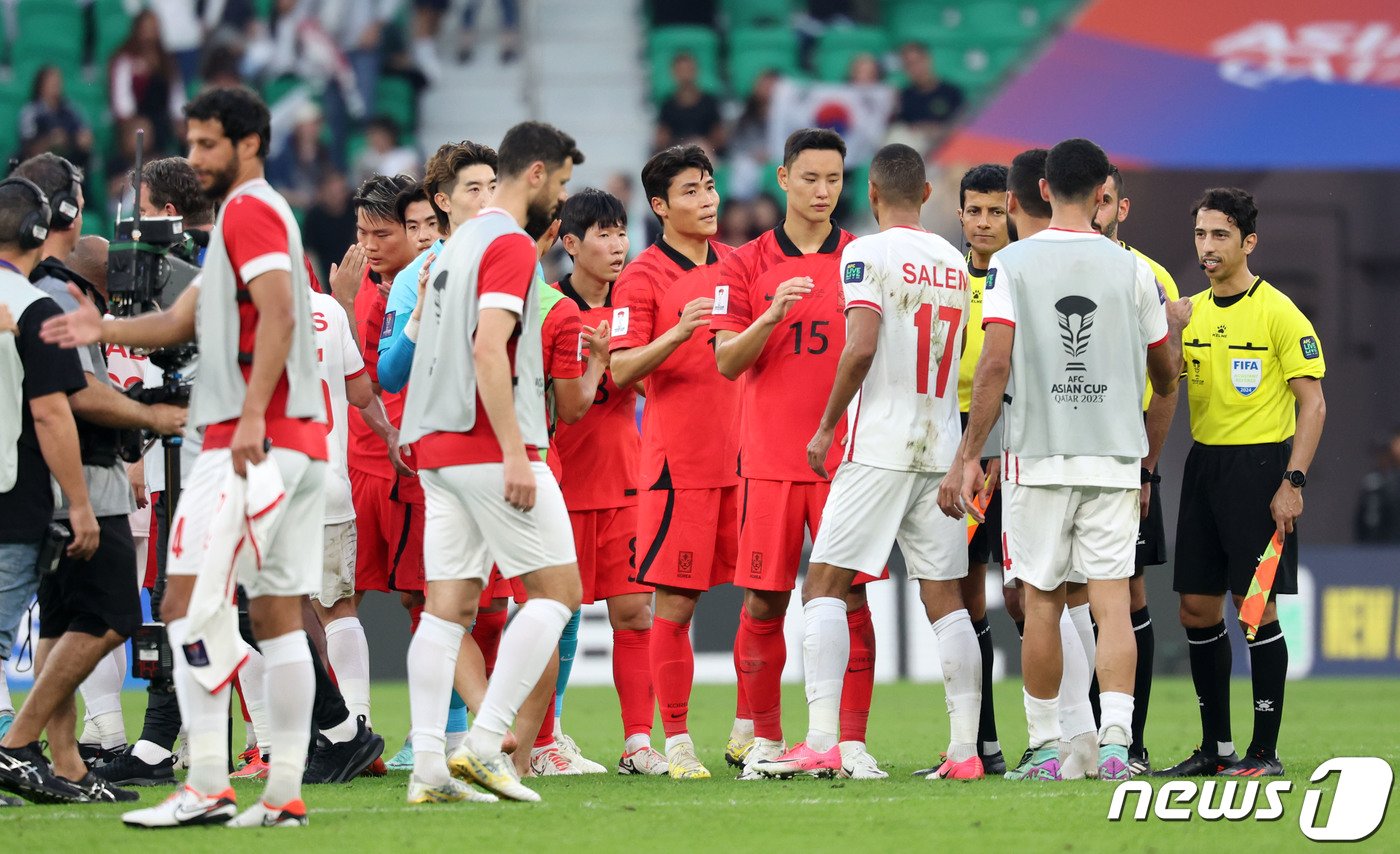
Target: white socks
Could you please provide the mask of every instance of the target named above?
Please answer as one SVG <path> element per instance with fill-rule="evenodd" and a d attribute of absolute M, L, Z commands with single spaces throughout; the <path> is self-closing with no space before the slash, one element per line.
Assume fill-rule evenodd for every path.
<path fill-rule="evenodd" d="M 127 660 L 125 642 L 100 659 L 89 676 L 79 685 L 85 708 L 85 724 L 80 743 L 98 744 L 105 749 L 114 749 L 126 745 L 126 737 L 120 699 L 120 694 L 126 670 Z"/>
<path fill-rule="evenodd" d="M 624 745 L 624 753 L 631 753 L 637 750 L 650 746 L 651 743 L 649 734 L 635 734 L 626 738 Z"/>
<path fill-rule="evenodd" d="M 0 711 L 13 711 L 14 709 L 5 671 L 5 667 L 8 659 L 0 659 Z"/>
<path fill-rule="evenodd" d="M 259 641 L 264 660 L 264 681 L 270 743 L 267 748 L 270 752 L 269 769 L 263 800 L 273 807 L 300 798 L 302 779 L 305 770 L 314 699 L 314 675 L 309 644 L 304 630 L 299 629 L 278 637 Z"/>
<path fill-rule="evenodd" d="M 1089 695 L 1092 677 L 1092 672 L 1079 635 L 1068 611 L 1063 611 L 1059 625 L 1062 648 L 1063 668 L 1059 694 L 1059 726 L 1066 741 L 1078 735 L 1096 731 Z"/>
<path fill-rule="evenodd" d="M 365 715 L 367 726 L 371 726 L 370 699 L 369 653 L 366 636 L 361 623 L 357 617 L 344 617 L 332 621 L 325 626 L 327 656 L 352 719 Z"/>
<path fill-rule="evenodd" d="M 1097 642 L 1091 615 L 1090 604 L 1085 604 L 1068 608 L 1068 613 L 1079 639 L 1088 664 L 1089 671 L 1093 673 L 1096 666 L 1096 656 Z"/>
<path fill-rule="evenodd" d="M 1033 749 L 1055 744 L 1062 738 L 1057 711 L 1057 702 L 1056 698 L 1042 699 L 1034 697 L 1023 689 L 1023 700 L 1028 728 L 1029 746 Z"/>
<path fill-rule="evenodd" d="M 478 756 L 490 756 L 500 752 L 505 734 L 520 708 L 540 679 L 573 612 L 562 603 L 552 599 L 543 598 L 527 600 L 508 625 L 500 641 L 496 665 L 479 713 L 473 721 L 467 736 L 467 745 Z M 445 712 L 447 699 L 444 695 L 442 703 Z"/>
<path fill-rule="evenodd" d="M 809 728 L 805 744 L 817 753 L 824 753 L 836 745 L 839 731 L 839 703 L 846 669 L 849 662 L 850 642 L 846 602 L 832 596 L 811 599 L 804 606 L 803 657 L 809 713 Z"/>
<path fill-rule="evenodd" d="M 144 740 L 139 740 L 132 746 L 132 754 L 141 761 L 151 765 L 157 765 L 169 759 L 173 755 L 170 751 L 152 742 Z"/>
<path fill-rule="evenodd" d="M 254 732 L 254 740 L 262 754 L 269 754 L 271 749 L 271 736 L 265 699 L 265 664 L 263 655 L 258 650 L 249 648 L 247 660 L 239 672 L 239 686 Z"/>
<path fill-rule="evenodd" d="M 1134 707 L 1134 699 L 1132 695 L 1119 692 L 1100 692 L 1101 726 L 1099 732 L 1099 744 L 1131 745 L 1132 737 L 1132 719 Z"/>
<path fill-rule="evenodd" d="M 938 640 L 947 705 L 950 721 L 950 742 L 947 757 L 956 764 L 977 755 L 977 735 L 979 722 L 982 686 L 982 673 L 980 648 L 967 610 L 961 609 L 941 618 L 931 625 Z"/>
<path fill-rule="evenodd" d="M 458 653 L 466 631 L 464 627 L 424 612 L 409 647 L 407 661 L 412 727 L 410 733 L 414 754 L 413 777 L 430 786 L 445 785 L 450 777 L 445 758 L 445 730 Z"/>
<path fill-rule="evenodd" d="M 183 723 L 187 729 L 190 752 L 188 772 L 185 783 L 202 794 L 213 795 L 221 793 L 228 788 L 227 768 L 229 756 L 229 744 L 227 736 L 227 718 L 229 706 L 229 689 L 227 685 L 212 695 L 194 678 L 184 653 L 183 645 L 188 636 L 188 619 L 180 618 L 169 622 L 166 627 L 173 654 L 175 686 Z"/>

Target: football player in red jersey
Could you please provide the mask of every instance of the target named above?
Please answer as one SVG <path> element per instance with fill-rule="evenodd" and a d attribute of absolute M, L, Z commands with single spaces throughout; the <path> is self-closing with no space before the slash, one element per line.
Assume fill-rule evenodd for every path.
<path fill-rule="evenodd" d="M 716 241 L 718 201 L 711 162 L 699 146 L 684 144 L 657 153 L 646 164 L 640 176 L 652 210 L 662 224 L 662 236 L 624 269 L 613 290 L 611 361 L 613 384 L 622 389 L 643 381 L 646 393 L 641 446 L 635 576 L 627 579 L 656 589 L 655 612 L 649 636 L 635 639 L 650 644 L 650 670 L 665 730 L 668 773 L 674 779 L 707 779 L 711 775 L 696 754 L 686 721 L 695 665 L 688 629 L 701 593 L 732 578 L 737 542 L 738 513 L 737 476 L 739 389 L 715 372 L 708 329 L 719 262 L 732 248 Z M 751 737 L 741 689 L 735 734 Z"/>
<path fill-rule="evenodd" d="M 777 227 L 742 246 L 721 264 L 711 323 L 716 339 L 715 353 L 720 372 L 730 380 L 745 379 L 740 469 L 743 478 L 739 557 L 732 581 L 746 591 L 735 647 L 740 682 L 753 713 L 755 736 L 740 779 L 759 779 L 752 763 L 777 757 L 785 751 L 781 727 L 781 675 L 786 659 L 784 620 L 802 557 L 804 528 L 815 537 L 830 485 L 807 465 L 804 440 L 818 425 L 845 341 L 844 303 L 840 272 L 841 250 L 854 238 L 830 219 L 841 192 L 846 144 L 834 131 L 808 128 L 794 132 L 787 140 L 778 178 L 787 195 L 786 218 Z M 841 701 L 842 775 L 860 780 L 887 777 L 865 748 L 865 730 L 873 687 L 874 635 L 863 587 L 856 586 L 848 600 L 851 653 Z M 840 443 L 834 443 L 825 470 L 833 473 L 842 456 Z"/>

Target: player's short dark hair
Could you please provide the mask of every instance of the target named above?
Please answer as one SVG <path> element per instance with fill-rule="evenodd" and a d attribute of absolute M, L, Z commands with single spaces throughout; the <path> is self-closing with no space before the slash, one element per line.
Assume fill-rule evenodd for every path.
<path fill-rule="evenodd" d="M 1042 219 L 1049 219 L 1052 215 L 1051 206 L 1040 195 L 1039 180 L 1045 177 L 1045 164 L 1049 151 L 1040 147 L 1021 152 L 1012 161 L 1008 170 L 1007 183 L 1008 190 L 1016 199 L 1020 207 L 1032 216 Z"/>
<path fill-rule="evenodd" d="M 550 124 L 537 121 L 527 121 L 517 124 L 508 130 L 502 140 L 498 156 L 498 174 L 502 177 L 512 177 L 520 174 L 536 162 L 543 162 L 548 170 L 552 171 L 560 167 L 567 158 L 575 165 L 584 163 L 584 156 L 578 148 L 574 138 Z"/>
<path fill-rule="evenodd" d="M 703 149 L 697 144 L 685 144 L 672 146 L 654 154 L 644 166 L 641 172 L 641 181 L 649 203 L 651 199 L 658 198 L 669 202 L 669 190 L 672 183 L 677 176 L 689 169 L 698 169 L 702 176 L 713 176 L 714 172 L 713 164 Z"/>
<path fill-rule="evenodd" d="M 182 218 L 186 227 L 207 226 L 214 222 L 214 208 L 212 200 L 204 193 L 194 169 L 184 157 L 173 156 L 149 161 L 142 165 L 141 179 L 151 201 L 157 208 L 170 204 Z"/>
<path fill-rule="evenodd" d="M 362 210 L 368 219 L 376 221 L 402 222 L 397 213 L 397 201 L 400 194 L 416 184 L 415 179 L 407 175 L 400 174 L 394 176 L 374 175 L 364 181 L 356 191 L 352 199 L 352 208 L 357 214 Z"/>
<path fill-rule="evenodd" d="M 32 189 L 17 182 L 0 187 L 0 248 L 11 250 L 19 249 L 21 243 L 21 232 L 25 218 L 38 208 L 39 201 Z"/>
<path fill-rule="evenodd" d="M 1110 164 L 1110 169 L 1108 177 L 1114 182 L 1114 192 L 1119 200 L 1125 197 L 1125 181 L 1119 168 L 1115 165 Z"/>
<path fill-rule="evenodd" d="M 869 180 L 878 190 L 881 198 L 892 203 L 911 204 L 920 208 L 924 200 L 923 192 L 928 180 L 924 160 L 914 148 L 901 143 L 892 143 L 884 146 L 876 153 L 870 165 Z"/>
<path fill-rule="evenodd" d="M 986 163 L 971 168 L 961 177 L 959 192 L 959 209 L 965 207 L 965 201 L 966 193 L 970 191 L 984 193 L 1006 192 L 1008 184 L 1007 175 L 1008 171 L 1007 167 L 1000 164 Z"/>
<path fill-rule="evenodd" d="M 427 162 L 422 186 L 437 218 L 440 231 L 446 233 L 450 228 L 450 221 L 446 212 L 438 207 L 434 197 L 440 192 L 450 195 L 455 186 L 458 174 L 461 170 L 474 165 L 488 165 L 495 173 L 498 165 L 498 157 L 496 151 L 488 146 L 468 140 L 463 140 L 457 143 L 444 143 Z"/>
<path fill-rule="evenodd" d="M 802 128 L 789 135 L 784 145 L 783 166 L 789 169 L 802 152 L 809 150 L 832 150 L 838 152 L 844 161 L 847 151 L 845 142 L 837 132 L 822 128 Z"/>
<path fill-rule="evenodd" d="M 12 175 L 27 179 L 37 185 L 51 201 L 59 194 L 68 192 L 75 181 L 80 183 L 83 179 L 83 172 L 66 159 L 51 152 L 45 152 L 26 159 L 13 169 Z M 45 224 L 57 230 L 58 215 L 57 206 L 53 204 L 51 222 Z"/>
<path fill-rule="evenodd" d="M 587 188 L 569 197 L 562 206 L 559 215 L 561 222 L 559 236 L 573 235 L 581 241 L 590 227 L 596 226 L 605 228 L 627 227 L 627 212 L 621 201 L 611 194 L 597 189 Z"/>
<path fill-rule="evenodd" d="M 257 135 L 259 140 L 258 159 L 266 159 L 268 153 L 270 133 L 270 114 L 267 105 L 257 93 L 245 86 L 209 88 L 184 105 L 184 114 L 187 119 L 206 121 L 217 120 L 221 123 L 225 136 L 235 144 L 250 135 Z"/>
<path fill-rule="evenodd" d="M 1258 211 L 1253 195 L 1240 188 L 1209 188 L 1191 208 L 1193 223 L 1200 210 L 1212 210 L 1221 212 L 1239 228 L 1242 240 L 1252 234 L 1256 233 Z"/>
<path fill-rule="evenodd" d="M 1053 194 L 1062 201 L 1080 200 L 1091 194 L 1106 181 L 1112 167 L 1102 149 L 1090 140 L 1081 138 L 1072 138 L 1060 142 L 1051 149 L 1046 159 L 1045 176 Z"/>
<path fill-rule="evenodd" d="M 395 201 L 395 211 L 398 221 L 406 226 L 406 219 L 407 209 L 414 203 L 427 201 L 431 204 L 430 200 L 421 183 L 415 182 L 399 194 Z"/>

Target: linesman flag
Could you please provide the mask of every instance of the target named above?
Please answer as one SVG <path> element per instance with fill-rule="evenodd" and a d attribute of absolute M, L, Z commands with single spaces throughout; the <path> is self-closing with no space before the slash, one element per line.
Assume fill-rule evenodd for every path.
<path fill-rule="evenodd" d="M 1284 549 L 1282 532 L 1276 530 L 1259 562 L 1254 574 L 1247 594 L 1240 607 L 1239 618 L 1245 625 L 1247 640 L 1253 641 L 1260 626 L 1273 585 L 1278 564 Z"/>

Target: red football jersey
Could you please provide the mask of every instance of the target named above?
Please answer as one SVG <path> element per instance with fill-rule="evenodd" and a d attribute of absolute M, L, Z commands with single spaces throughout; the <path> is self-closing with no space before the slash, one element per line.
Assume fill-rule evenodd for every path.
<path fill-rule="evenodd" d="M 380 294 L 376 283 L 367 266 L 354 304 L 356 325 L 366 369 L 372 381 L 377 384 L 378 343 L 384 321 L 386 298 Z M 386 445 L 365 422 L 359 409 L 352 407 L 348 416 L 349 432 L 347 459 L 349 467 L 386 479 L 396 479 L 396 473 L 389 459 Z M 403 409 L 403 393 L 396 394 L 381 392 L 380 397 L 390 421 L 396 428 L 401 424 Z"/>
<path fill-rule="evenodd" d="M 235 197 L 226 207 L 221 219 L 222 236 L 235 273 L 236 288 L 240 294 L 246 293 L 248 283 L 264 273 L 279 270 L 290 272 L 289 235 L 282 219 L 272 207 L 254 196 L 243 194 Z M 327 460 L 326 424 L 312 419 L 286 417 L 288 384 L 284 373 L 274 390 L 265 412 L 266 437 L 274 446 L 299 451 L 316 460 Z M 237 301 L 239 321 L 239 352 L 251 354 L 254 350 L 260 312 L 250 298 Z M 206 427 L 203 447 L 209 450 L 229 447 L 238 423 L 236 419 Z M 239 363 L 245 380 L 251 375 L 252 364 Z"/>
<path fill-rule="evenodd" d="M 597 390 L 593 405 L 581 420 L 573 424 L 558 423 L 554 439 L 554 448 L 561 460 L 563 476 L 559 479 L 566 504 L 571 511 L 606 509 L 634 505 L 637 500 L 637 472 L 641 440 L 636 427 L 636 391 L 617 387 L 609 371 Z M 554 286 L 566 297 L 560 304 L 576 305 L 583 325 L 594 327 L 605 321 L 611 322 L 613 310 L 612 287 L 603 306 L 594 308 L 572 288 L 571 277 L 567 276 Z"/>
<path fill-rule="evenodd" d="M 739 248 L 720 265 L 711 330 L 742 332 L 763 314 L 778 287 L 789 278 L 810 276 L 815 289 L 793 305 L 769 336 L 759 356 L 743 377 L 743 410 L 740 469 L 745 478 L 798 482 L 821 481 L 808 465 L 805 447 L 817 430 L 830 393 L 845 340 L 844 296 L 840 275 L 841 251 L 855 236 L 836 227 L 817 252 L 804 255 L 785 234 L 781 225 Z M 845 427 L 843 418 L 827 461 L 827 471 L 833 473 L 840 460 Z"/>
<path fill-rule="evenodd" d="M 716 488 L 737 485 L 739 386 L 726 380 L 716 369 L 711 333 L 701 327 L 646 378 L 640 465 L 638 475 L 640 488 Z M 732 247 L 711 240 L 708 263 L 698 266 L 666 244 L 662 238 L 626 266 L 613 288 L 611 351 L 647 345 L 675 326 L 685 305 L 697 297 L 713 298 L 721 260 L 733 253 Z"/>

